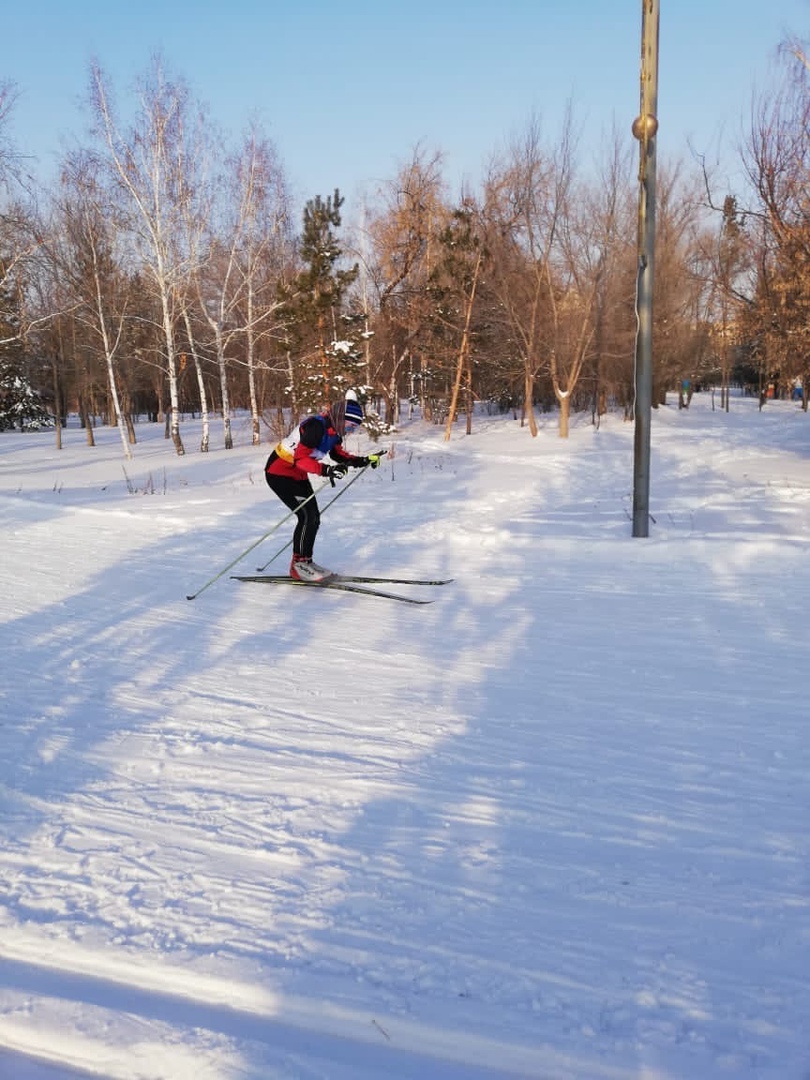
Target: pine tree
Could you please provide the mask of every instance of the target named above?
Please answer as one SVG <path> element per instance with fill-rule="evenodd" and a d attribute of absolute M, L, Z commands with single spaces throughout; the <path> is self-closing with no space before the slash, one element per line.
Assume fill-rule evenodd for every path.
<path fill-rule="evenodd" d="M 338 265 L 343 253 L 334 231 L 341 226 L 340 209 L 344 201 L 336 188 L 333 195 L 324 201 L 319 195 L 305 205 L 299 252 L 304 267 L 282 291 L 290 349 L 298 357 L 291 367 L 291 394 L 298 409 L 309 409 L 325 404 L 362 380 L 363 357 L 359 344 L 359 331 L 352 316 L 343 311 L 347 291 L 358 277 L 359 265 L 347 269 L 339 269 Z"/>
<path fill-rule="evenodd" d="M 0 430 L 32 430 L 53 426 L 53 419 L 46 410 L 39 392 L 31 384 L 26 373 L 26 354 L 21 332 L 21 322 L 17 289 L 12 274 L 8 271 L 5 261 L 0 257 Z"/>
<path fill-rule="evenodd" d="M 53 427 L 54 420 L 43 404 L 42 397 L 19 371 L 15 371 L 13 365 L 6 359 L 0 357 L 0 430 L 10 430 L 16 427 L 21 431 L 39 430 L 44 427 Z"/>

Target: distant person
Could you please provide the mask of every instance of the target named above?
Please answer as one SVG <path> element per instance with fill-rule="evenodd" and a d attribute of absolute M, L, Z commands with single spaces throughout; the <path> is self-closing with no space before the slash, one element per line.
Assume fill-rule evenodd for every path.
<path fill-rule="evenodd" d="M 356 456 L 348 453 L 342 446 L 344 437 L 355 431 L 364 421 L 363 408 L 356 399 L 333 402 L 327 409 L 303 420 L 293 432 L 277 444 L 266 462 L 265 473 L 267 484 L 286 506 L 298 514 L 293 536 L 293 553 L 290 569 L 291 577 L 304 582 L 326 581 L 333 574 L 313 561 L 313 549 L 320 523 L 320 513 L 310 480 L 311 475 L 327 477 L 334 486 L 336 480 L 342 478 L 350 468 L 378 467 L 381 455 Z M 327 457 L 335 464 L 328 464 Z"/>

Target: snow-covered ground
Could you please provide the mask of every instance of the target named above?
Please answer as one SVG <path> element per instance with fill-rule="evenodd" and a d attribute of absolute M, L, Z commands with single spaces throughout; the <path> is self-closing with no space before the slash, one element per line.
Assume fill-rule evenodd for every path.
<path fill-rule="evenodd" d="M 549 416 L 535 440 L 510 417 L 480 417 L 471 438 L 412 422 L 385 443 L 393 452 L 326 511 L 315 557 L 343 572 L 455 577 L 445 588 L 396 587 L 436 601 L 424 608 L 339 593 L 234 582 L 229 573 L 251 573 L 290 538 L 289 522 L 191 602 L 186 600 L 284 515 L 261 476 L 268 447 L 251 448 L 246 426 L 235 450 L 198 454 L 194 423 L 183 425 L 187 456 L 178 459 L 159 426 L 141 426 L 133 460 L 125 463 L 117 431 L 98 429 L 95 449 L 72 427 L 59 453 L 52 434 L 0 434 L 0 646 L 0 1077 L 4 1080 L 63 1080 L 87 1074 L 109 1080 L 697 1080 L 806 1080 L 810 1072 L 810 735 L 807 684 L 810 518 L 810 419 L 795 405 L 733 400 L 729 415 L 698 394 L 689 409 L 654 412 L 650 539 L 631 538 L 633 427 L 609 416 L 598 431 L 581 419 L 564 443 Z M 269 570 L 286 570 L 286 551 Z"/>

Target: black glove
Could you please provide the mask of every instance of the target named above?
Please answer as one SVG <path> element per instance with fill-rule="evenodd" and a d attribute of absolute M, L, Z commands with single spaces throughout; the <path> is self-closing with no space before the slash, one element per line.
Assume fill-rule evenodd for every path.
<path fill-rule="evenodd" d="M 321 475 L 329 479 L 333 488 L 337 479 L 342 479 L 346 474 L 348 467 L 345 463 L 339 463 L 335 465 L 323 465 Z"/>

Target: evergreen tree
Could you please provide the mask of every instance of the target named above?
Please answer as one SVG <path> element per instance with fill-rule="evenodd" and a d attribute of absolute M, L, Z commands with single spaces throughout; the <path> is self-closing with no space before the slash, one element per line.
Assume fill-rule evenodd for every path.
<path fill-rule="evenodd" d="M 289 346 L 295 358 L 291 363 L 291 392 L 295 406 L 300 410 L 313 408 L 327 403 L 350 387 L 362 382 L 362 353 L 358 342 L 360 325 L 344 309 L 347 291 L 357 278 L 359 271 L 357 264 L 348 269 L 339 269 L 339 261 L 343 253 L 334 231 L 341 226 L 340 209 L 344 201 L 336 188 L 333 195 L 324 200 L 317 196 L 305 205 L 299 251 L 303 267 L 290 284 L 282 289 Z"/>
<path fill-rule="evenodd" d="M 0 356 L 0 431 L 18 427 L 20 431 L 40 429 L 44 427 L 53 427 L 53 418 L 48 412 L 38 391 L 33 388 L 28 380 L 6 359 Z"/>
<path fill-rule="evenodd" d="M 18 293 L 13 274 L 8 271 L 5 260 L 0 258 L 0 430 L 33 430 L 46 426 L 53 426 L 53 421 L 43 404 L 41 395 L 31 384 L 27 376 L 25 347 L 22 337 Z"/>

